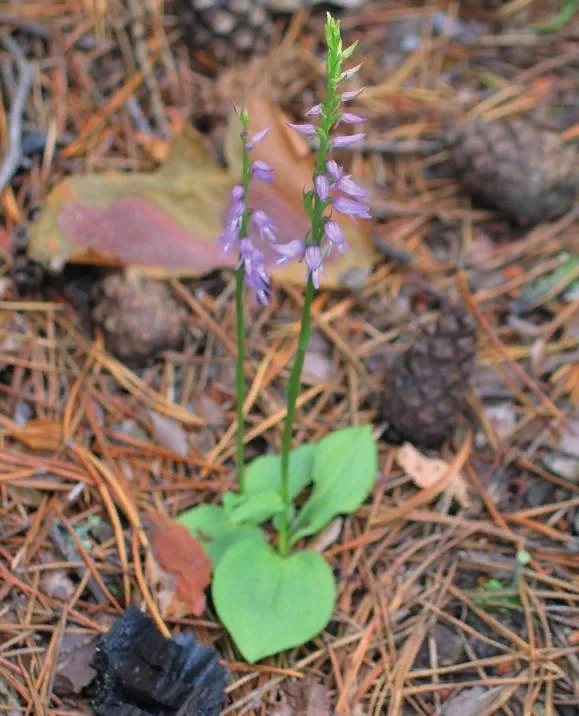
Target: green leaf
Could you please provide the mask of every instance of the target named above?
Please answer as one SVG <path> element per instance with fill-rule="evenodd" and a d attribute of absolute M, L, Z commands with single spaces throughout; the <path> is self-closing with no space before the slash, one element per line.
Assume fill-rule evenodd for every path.
<path fill-rule="evenodd" d="M 335 597 L 335 586 L 330 567 L 321 555 L 301 550 L 283 558 L 263 539 L 234 544 L 228 549 L 215 570 L 212 588 L 212 595 L 219 618 L 228 630 L 244 658 L 251 663 L 265 657 L 305 643 L 321 632 L 331 618 Z"/>
<path fill-rule="evenodd" d="M 233 544 L 247 540 L 264 539 L 261 530 L 254 526 L 236 525 L 228 519 L 223 507 L 212 505 L 200 505 L 183 513 L 177 518 L 177 522 L 185 525 L 193 537 L 198 539 L 215 569 L 225 553 Z"/>
<path fill-rule="evenodd" d="M 291 544 L 304 537 L 318 532 L 338 514 L 352 513 L 359 507 L 372 489 L 378 469 L 377 450 L 369 425 L 351 427 L 332 433 L 321 440 L 315 448 L 313 471 L 314 487 L 311 495 L 304 505 L 291 525 Z"/>
<path fill-rule="evenodd" d="M 247 523 L 257 526 L 283 511 L 284 505 L 280 496 L 279 492 L 271 489 L 265 489 L 261 492 L 247 493 L 242 494 L 238 493 L 228 492 L 223 495 L 223 504 L 225 512 L 229 520 L 234 524 Z"/>
<path fill-rule="evenodd" d="M 281 455 L 265 455 L 255 459 L 245 468 L 245 483 L 244 494 L 257 493 L 269 490 L 279 491 L 281 480 Z M 312 481 L 315 448 L 314 444 L 306 444 L 290 451 L 289 476 L 289 499 L 294 499 L 305 486 Z"/>

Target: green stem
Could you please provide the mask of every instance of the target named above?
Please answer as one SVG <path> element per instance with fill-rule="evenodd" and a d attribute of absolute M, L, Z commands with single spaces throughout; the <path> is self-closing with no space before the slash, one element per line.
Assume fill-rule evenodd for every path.
<path fill-rule="evenodd" d="M 307 284 L 304 299 L 298 345 L 293 367 L 291 371 L 288 383 L 288 404 L 284 427 L 282 442 L 280 495 L 284 505 L 284 510 L 280 513 L 278 540 L 279 555 L 286 556 L 289 550 L 288 517 L 291 502 L 289 494 L 289 464 L 293 422 L 295 414 L 296 404 L 300 389 L 302 371 L 311 331 L 311 323 L 310 310 L 314 292 L 314 286 L 310 276 Z"/>
<path fill-rule="evenodd" d="M 236 293 L 235 291 L 236 309 L 237 350 L 236 367 L 236 398 L 237 420 L 237 433 L 236 437 L 237 449 L 237 464 L 239 487 L 242 493 L 244 489 L 244 397 L 245 390 L 244 377 L 245 339 L 244 316 L 244 307 L 243 303 L 244 293 L 244 268 L 242 264 L 237 270 L 236 275 Z"/>

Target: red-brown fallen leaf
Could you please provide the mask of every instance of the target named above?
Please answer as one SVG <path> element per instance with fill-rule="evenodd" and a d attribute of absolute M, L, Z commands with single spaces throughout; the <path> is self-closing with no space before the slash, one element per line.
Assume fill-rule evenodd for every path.
<path fill-rule="evenodd" d="M 142 522 L 153 550 L 154 557 L 160 569 L 173 578 L 173 599 L 166 605 L 165 616 L 184 616 L 188 614 L 199 616 L 203 613 L 206 602 L 204 590 L 210 583 L 212 568 L 211 562 L 196 539 L 191 536 L 187 528 L 158 512 L 149 512 L 141 516 Z"/>

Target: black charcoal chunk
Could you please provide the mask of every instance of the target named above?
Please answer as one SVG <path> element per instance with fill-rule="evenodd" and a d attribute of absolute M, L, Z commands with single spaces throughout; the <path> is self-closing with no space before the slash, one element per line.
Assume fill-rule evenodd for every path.
<path fill-rule="evenodd" d="M 229 673 L 218 661 L 218 654 L 211 646 L 200 646 L 193 635 L 179 635 L 172 639 L 167 639 L 161 635 L 152 621 L 135 607 L 131 606 L 98 641 L 92 665 L 97 674 L 90 687 L 92 703 L 96 716 L 218 716 L 223 706 L 224 690 Z"/>

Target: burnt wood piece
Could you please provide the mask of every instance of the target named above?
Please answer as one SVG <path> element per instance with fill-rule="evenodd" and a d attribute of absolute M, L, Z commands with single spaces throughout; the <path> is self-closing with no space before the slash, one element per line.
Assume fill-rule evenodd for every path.
<path fill-rule="evenodd" d="M 135 607 L 131 606 L 98 641 L 92 664 L 97 674 L 90 687 L 93 708 L 97 716 L 218 716 L 222 708 L 228 672 L 218 661 L 218 654 L 211 646 L 199 646 L 193 635 L 179 635 L 170 640 L 162 636 L 152 621 Z"/>

